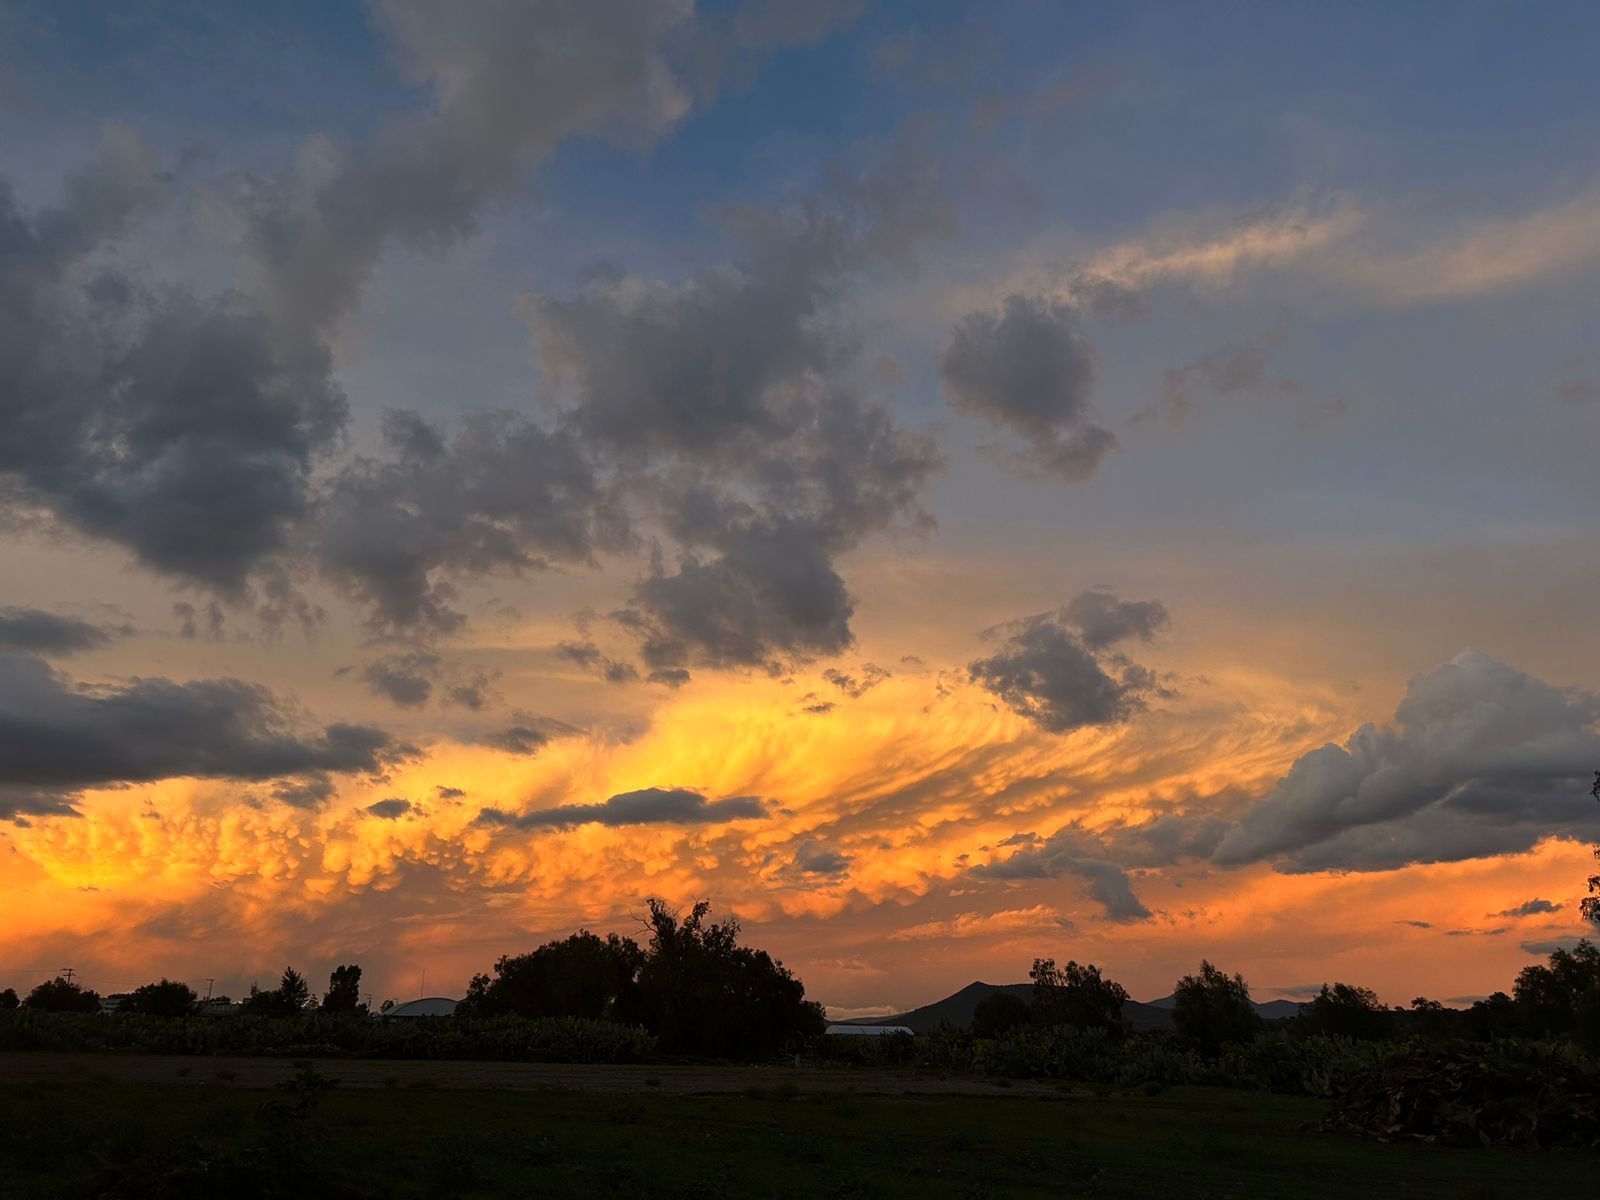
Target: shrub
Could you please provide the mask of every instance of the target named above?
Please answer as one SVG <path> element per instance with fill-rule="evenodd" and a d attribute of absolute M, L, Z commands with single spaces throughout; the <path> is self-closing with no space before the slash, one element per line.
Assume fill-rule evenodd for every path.
<path fill-rule="evenodd" d="M 1413 1046 L 1387 1057 L 1347 1081 L 1327 1125 L 1388 1140 L 1405 1139 L 1461 1144 L 1600 1147 L 1600 1066 L 1570 1043 L 1500 1042 L 1486 1047 L 1463 1044 Z"/>

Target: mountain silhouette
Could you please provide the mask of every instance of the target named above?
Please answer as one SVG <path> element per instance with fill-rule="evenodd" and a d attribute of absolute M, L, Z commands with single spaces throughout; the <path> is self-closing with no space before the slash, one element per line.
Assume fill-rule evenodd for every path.
<path fill-rule="evenodd" d="M 888 1025 L 904 1026 L 919 1034 L 931 1032 L 943 1022 L 958 1027 L 970 1026 L 976 1006 L 989 996 L 1003 992 L 1031 1002 L 1033 989 L 1030 983 L 998 985 L 975 981 L 944 999 L 900 1014 L 877 1017 L 862 1017 L 834 1023 L 865 1026 Z M 1124 1005 L 1122 1015 L 1133 1031 L 1170 1030 L 1173 1026 L 1171 1011 L 1175 999 L 1171 995 L 1146 1003 L 1130 1001 Z M 1263 1018 L 1270 1021 L 1285 1020 L 1298 1014 L 1300 1004 L 1286 1000 L 1275 1000 L 1253 1005 Z"/>

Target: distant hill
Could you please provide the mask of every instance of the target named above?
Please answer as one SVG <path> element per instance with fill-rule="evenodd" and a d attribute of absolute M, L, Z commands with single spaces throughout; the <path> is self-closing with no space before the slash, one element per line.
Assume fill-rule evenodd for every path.
<path fill-rule="evenodd" d="M 943 1021 L 957 1027 L 969 1026 L 978 1003 L 992 995 L 1003 991 L 1026 1001 L 1032 1001 L 1032 985 L 1028 983 L 997 985 L 981 982 L 973 982 L 952 995 L 934 1003 L 904 1013 L 887 1016 L 856 1018 L 836 1023 L 856 1025 L 902 1025 L 919 1034 L 934 1031 Z M 1134 1031 L 1171 1030 L 1174 998 L 1169 996 L 1147 1003 L 1131 1001 L 1124 1006 L 1123 1017 Z M 1291 1001 L 1276 1000 L 1254 1005 L 1264 1019 L 1271 1021 L 1287 1019 L 1298 1014 L 1299 1004 Z"/>

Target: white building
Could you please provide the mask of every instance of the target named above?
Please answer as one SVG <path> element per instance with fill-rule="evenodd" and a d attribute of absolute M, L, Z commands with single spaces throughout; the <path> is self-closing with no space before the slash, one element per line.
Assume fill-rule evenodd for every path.
<path fill-rule="evenodd" d="M 459 1001 L 441 997 L 429 997 L 400 1003 L 376 1015 L 385 1018 L 447 1017 L 455 1014 Z"/>

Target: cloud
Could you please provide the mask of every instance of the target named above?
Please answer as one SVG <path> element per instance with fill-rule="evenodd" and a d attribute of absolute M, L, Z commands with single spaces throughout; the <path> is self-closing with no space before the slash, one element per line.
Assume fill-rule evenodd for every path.
<path fill-rule="evenodd" d="M 578 733 L 577 727 L 553 718 L 540 716 L 524 711 L 517 711 L 512 714 L 513 724 L 503 728 L 479 734 L 476 739 L 479 743 L 509 754 L 528 757 L 535 755 L 553 739 Z"/>
<path fill-rule="evenodd" d="M 1439 862 L 1520 852 L 1554 834 L 1591 838 L 1600 825 L 1587 794 L 1600 745 L 1594 726 L 1600 714 L 1600 694 L 1551 686 L 1478 652 L 1467 649 L 1450 662 L 1413 678 L 1390 726 L 1365 725 L 1340 745 L 1326 745 L 1301 755 L 1271 793 L 1250 809 L 1219 846 L 1214 861 L 1226 866 L 1271 859 L 1288 870 L 1386 870 L 1418 862 Z"/>
<path fill-rule="evenodd" d="M 1228 821 L 1214 814 L 1171 812 L 1138 824 L 1114 824 L 1094 829 L 1073 821 L 1045 839 L 1031 833 L 1017 833 L 997 843 L 997 849 L 1014 848 L 1008 856 L 969 868 L 974 877 L 1004 880 L 1039 880 L 1074 875 L 1090 880 L 1090 895 L 1103 904 L 1113 920 L 1142 920 L 1152 915 L 1133 893 L 1126 868 L 1162 867 L 1208 859 L 1230 826 Z"/>
<path fill-rule="evenodd" d="M 1317 214 L 1303 207 L 1290 206 L 1274 214 L 1249 220 L 1214 234 L 1181 227 L 1108 248 L 1081 265 L 1082 276 L 1136 290 L 1171 280 L 1214 286 L 1226 285 L 1243 270 L 1284 268 L 1342 243 L 1364 225 L 1366 215 L 1349 207 L 1331 213 Z"/>
<path fill-rule="evenodd" d="M 368 608 L 370 624 L 384 631 L 441 634 L 457 629 L 465 619 L 453 606 L 452 576 L 510 575 L 593 562 L 597 551 L 627 546 L 628 534 L 581 447 L 570 437 L 506 413 L 482 412 L 469 415 L 452 438 L 414 413 L 393 410 L 384 417 L 385 458 L 359 458 L 339 472 L 327 495 L 315 547 L 325 575 Z"/>
<path fill-rule="evenodd" d="M 1169 420 L 1180 422 L 1191 412 L 1196 391 L 1203 387 L 1220 396 L 1264 391 L 1283 399 L 1302 396 L 1304 390 L 1293 378 L 1269 373 L 1271 358 L 1285 340 L 1281 334 L 1274 333 L 1254 340 L 1232 342 L 1208 351 L 1183 366 L 1167 368 L 1163 374 L 1163 404 Z M 1135 415 L 1135 420 L 1147 420 L 1156 413 L 1150 409 Z"/>
<path fill-rule="evenodd" d="M 1064 733 L 1089 726 L 1118 723 L 1146 706 L 1148 696 L 1164 694 L 1154 674 L 1121 654 L 1105 653 L 1111 644 L 1137 637 L 1146 641 L 1168 622 L 1167 610 L 1158 602 L 1122 602 L 1109 592 L 1097 590 L 1080 594 L 1064 608 L 1007 623 L 989 632 L 1006 635 L 999 652 L 969 663 L 969 677 L 1017 712 L 1049 732 Z"/>
<path fill-rule="evenodd" d="M 971 872 L 975 877 L 1008 881 L 1046 879 L 1074 875 L 1087 880 L 1089 896 L 1103 905 L 1106 917 L 1115 921 L 1132 921 L 1148 919 L 1152 914 L 1135 895 L 1125 871 L 1116 864 L 1101 860 L 1076 858 L 1060 853 L 1045 854 L 1020 852 L 1000 862 L 972 867 Z"/>
<path fill-rule="evenodd" d="M 1027 908 L 1003 910 L 992 913 L 966 912 L 951 918 L 904 927 L 889 934 L 890 941 L 941 941 L 974 937 L 993 937 L 1022 932 L 1049 931 L 1059 932 L 1063 925 L 1071 926 L 1054 907 L 1042 904 Z"/>
<path fill-rule="evenodd" d="M 345 399 L 331 377 L 331 359 L 321 342 L 283 334 L 237 295 L 202 298 L 177 287 L 153 288 L 116 267 L 108 252 L 124 239 L 132 222 L 162 202 L 170 188 L 151 151 L 129 132 L 113 129 L 89 164 L 67 179 L 61 204 L 29 215 L 19 209 L 9 189 L 0 186 L 0 256 L 8 264 L 0 283 L 0 376 L 7 380 L 6 404 L 0 410 L 0 491 L 84 535 L 118 544 L 152 571 L 239 597 L 257 564 L 286 548 L 291 531 L 311 511 L 311 466 L 332 447 L 345 422 Z"/>
<path fill-rule="evenodd" d="M 214 297 L 151 285 L 114 266 L 107 252 L 168 199 L 192 200 L 132 133 L 113 129 L 90 164 L 67 179 L 61 204 L 29 215 L 0 187 L 0 376 L 7 380 L 7 402 L 0 416 L 0 490 L 81 534 L 121 545 L 150 570 L 244 601 L 253 583 L 268 591 L 266 613 L 312 615 L 294 595 L 286 556 L 320 516 L 312 472 L 340 443 L 348 417 L 345 397 L 333 379 L 329 345 L 384 252 L 397 244 L 439 246 L 470 232 L 485 204 L 521 186 L 527 170 L 572 135 L 644 144 L 674 126 L 721 77 L 774 46 L 813 39 L 845 15 L 836 5 L 795 18 L 761 6 L 726 18 L 696 22 L 693 4 L 646 0 L 564 0 L 533 6 L 489 2 L 440 8 L 417 0 L 376 0 L 372 13 L 406 75 L 431 93 L 426 113 L 389 116 L 356 142 L 312 137 L 283 173 L 236 173 L 198 199 L 212 225 L 230 238 L 241 262 L 238 288 Z M 459 623 L 440 574 L 532 569 L 553 561 L 588 562 L 590 516 L 583 462 L 568 440 L 523 429 L 499 431 L 501 455 L 525 462 L 519 473 L 495 463 L 454 502 L 436 477 L 419 481 L 416 495 L 382 466 L 364 462 L 336 482 L 330 526 L 314 537 L 330 578 L 372 606 L 375 624 L 440 629 Z"/>
<path fill-rule="evenodd" d="M 843 875 L 847 872 L 852 860 L 849 856 L 832 849 L 824 843 L 811 839 L 804 839 L 796 847 L 793 858 L 793 867 L 803 875 L 823 877 L 834 877 Z"/>
<path fill-rule="evenodd" d="M 834 668 L 823 671 L 823 678 L 850 698 L 857 699 L 886 679 L 890 678 L 890 671 L 869 662 L 861 667 L 859 678 Z"/>
<path fill-rule="evenodd" d="M 648 824 L 696 825 L 721 823 L 765 816 L 768 810 L 767 802 L 753 796 L 736 796 L 714 801 L 688 789 L 652 787 L 615 795 L 600 803 L 585 805 L 568 805 L 516 814 L 488 807 L 479 813 L 477 823 L 488 826 L 517 828 L 521 830 L 566 829 L 592 823 L 614 827 Z"/>
<path fill-rule="evenodd" d="M 1434 927 L 1431 922 L 1419 920 L 1411 920 L 1399 920 L 1394 923 L 1404 925 L 1420 929 L 1430 929 Z"/>
<path fill-rule="evenodd" d="M 405 798 L 388 798 L 376 802 L 365 807 L 364 811 L 378 818 L 388 820 L 394 820 L 410 812 L 414 806 Z"/>
<path fill-rule="evenodd" d="M 1563 905 L 1554 903 L 1546 899 L 1539 899 L 1535 898 L 1496 913 L 1487 914 L 1491 917 L 1506 918 L 1510 917 L 1517 918 L 1543 914 L 1551 914 L 1561 910 Z"/>
<path fill-rule="evenodd" d="M 1104 650 L 1120 642 L 1136 639 L 1147 643 L 1170 625 L 1170 613 L 1160 601 L 1122 601 L 1106 588 L 1094 588 L 1079 594 L 1061 611 L 1065 620 L 1077 628 L 1084 645 L 1095 651 Z"/>
<path fill-rule="evenodd" d="M 264 780 L 310 772 L 372 771 L 413 752 L 374 727 L 331 723 L 316 733 L 301 732 L 286 706 L 265 688 L 229 678 L 178 683 L 162 678 L 136 678 L 124 684 L 93 688 L 74 684 L 33 655 L 0 654 L 0 800 L 0 813 L 70 811 L 69 800 L 82 789 L 181 777 Z"/>
<path fill-rule="evenodd" d="M 383 657 L 368 664 L 362 669 L 362 678 L 370 690 L 402 708 L 419 708 L 425 705 L 432 694 L 433 678 L 440 666 L 439 656 L 428 652 L 417 651 Z"/>
<path fill-rule="evenodd" d="M 637 638 L 647 671 L 686 671 L 696 666 L 773 668 L 841 652 L 851 644 L 853 604 L 835 561 L 869 536 L 898 526 L 924 528 L 928 520 L 917 500 L 922 482 L 942 461 L 930 439 L 898 428 L 886 406 L 865 396 L 855 372 L 859 339 L 833 305 L 844 279 L 874 258 L 874 235 L 890 219 L 912 220 L 875 187 L 868 205 L 858 176 L 791 207 L 729 209 L 722 220 L 733 247 L 732 261 L 669 284 L 615 271 L 601 274 L 571 297 L 528 296 L 524 305 L 544 371 L 562 405 L 561 426 L 611 470 L 657 538 L 649 573 L 612 617 Z"/>
<path fill-rule="evenodd" d="M 1117 441 L 1110 431 L 1097 424 L 1090 400 L 1097 368 L 1094 348 L 1079 327 L 1075 309 L 1057 299 L 1014 293 L 1006 297 L 998 311 L 974 311 L 958 322 L 940 359 L 939 372 L 952 407 L 1018 433 L 1027 444 L 1021 460 L 1030 467 L 1070 480 L 1081 480 L 1092 474 Z"/>
<path fill-rule="evenodd" d="M 1569 952 L 1576 949 L 1580 944 L 1588 939 L 1578 936 L 1565 936 L 1552 939 L 1537 941 L 1527 941 L 1520 943 L 1520 947 L 1525 953 L 1535 956 L 1547 956 L 1562 950 Z"/>
<path fill-rule="evenodd" d="M 127 632 L 123 630 L 113 630 L 78 619 L 27 607 L 0 607 L 0 651 L 19 651 L 45 656 L 67 656 L 109 645 L 115 633 Z"/>

